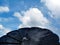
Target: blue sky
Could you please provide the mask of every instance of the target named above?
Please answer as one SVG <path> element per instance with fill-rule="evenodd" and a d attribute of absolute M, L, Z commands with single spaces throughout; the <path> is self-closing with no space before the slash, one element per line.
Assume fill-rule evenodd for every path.
<path fill-rule="evenodd" d="M 27 27 L 38 27 L 45 28 L 49 29 L 55 33 L 60 36 L 60 33 L 59 35 L 60 31 L 60 12 L 59 14 L 60 10 L 59 7 L 60 9 L 60 3 L 59 2 L 60 0 L 0 0 L 0 37 L 11 31 L 16 30 L 20 28 Z"/>

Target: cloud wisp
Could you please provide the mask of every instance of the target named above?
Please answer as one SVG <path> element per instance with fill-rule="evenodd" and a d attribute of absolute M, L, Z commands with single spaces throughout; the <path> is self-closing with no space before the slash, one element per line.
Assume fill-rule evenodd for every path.
<path fill-rule="evenodd" d="M 11 29 L 5 28 L 1 23 L 0 25 L 0 37 L 11 31 Z"/>
<path fill-rule="evenodd" d="M 5 6 L 0 6 L 0 12 L 9 12 L 9 7 Z"/>

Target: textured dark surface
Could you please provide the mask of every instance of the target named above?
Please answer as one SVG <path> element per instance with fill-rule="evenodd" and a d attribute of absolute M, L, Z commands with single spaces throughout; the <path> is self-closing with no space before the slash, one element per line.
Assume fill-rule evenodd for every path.
<path fill-rule="evenodd" d="M 0 38 L 0 45 L 59 45 L 59 37 L 55 34 L 49 30 L 48 29 L 44 29 L 36 27 L 31 27 L 33 28 L 22 28 L 11 32 L 7 33 L 8 34 Z"/>

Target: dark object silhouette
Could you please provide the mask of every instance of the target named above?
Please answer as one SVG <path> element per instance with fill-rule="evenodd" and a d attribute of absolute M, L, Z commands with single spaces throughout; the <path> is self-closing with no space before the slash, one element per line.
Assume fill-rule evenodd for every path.
<path fill-rule="evenodd" d="M 55 34 L 49 30 L 48 29 L 44 29 L 36 27 L 33 27 L 29 28 L 22 28 L 11 32 L 7 33 L 8 34 L 0 38 L 0 45 L 59 45 L 59 37 Z"/>

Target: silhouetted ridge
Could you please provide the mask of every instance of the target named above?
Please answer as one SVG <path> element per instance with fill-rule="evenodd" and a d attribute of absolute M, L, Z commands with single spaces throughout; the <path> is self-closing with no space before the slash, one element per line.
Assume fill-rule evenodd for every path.
<path fill-rule="evenodd" d="M 12 31 L 8 33 L 6 33 L 8 34 L 0 38 L 0 45 L 3 45 L 4 42 L 4 45 L 10 45 L 8 44 L 15 45 L 59 45 L 59 37 L 55 34 L 49 30 L 48 29 L 44 29 L 36 27 L 33 27 L 29 28 L 23 28 L 13 31 Z"/>

